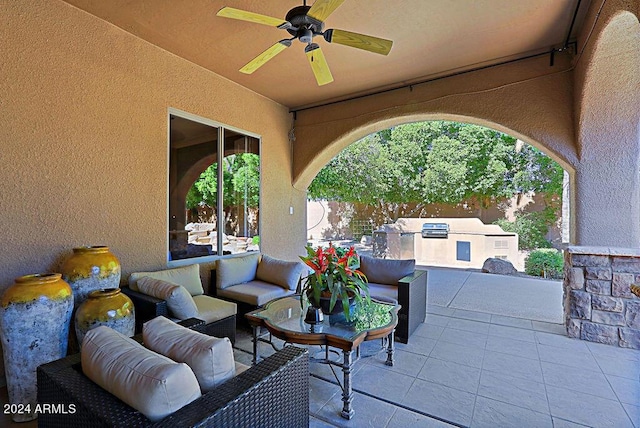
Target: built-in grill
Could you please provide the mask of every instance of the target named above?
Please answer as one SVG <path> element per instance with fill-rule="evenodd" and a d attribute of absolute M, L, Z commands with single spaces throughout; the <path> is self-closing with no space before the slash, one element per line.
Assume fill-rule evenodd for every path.
<path fill-rule="evenodd" d="M 422 238 L 448 238 L 449 229 L 449 225 L 446 223 L 424 223 L 422 227 L 422 231 L 421 232 Z"/>

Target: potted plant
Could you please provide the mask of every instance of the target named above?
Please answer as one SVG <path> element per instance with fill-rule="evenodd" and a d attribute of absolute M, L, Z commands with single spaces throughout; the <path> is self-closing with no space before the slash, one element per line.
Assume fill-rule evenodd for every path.
<path fill-rule="evenodd" d="M 313 270 L 305 279 L 301 291 L 305 293 L 311 305 L 322 308 L 322 302 L 328 301 L 328 307 L 324 307 L 323 311 L 328 314 L 344 311 L 346 319 L 350 318 L 349 305 L 354 300 L 360 301 L 364 298 L 370 300 L 367 278 L 359 269 L 360 264 L 359 259 L 353 246 L 348 249 L 334 247 L 331 242 L 326 250 L 320 246 L 315 250 L 310 246 L 306 246 L 307 256 L 300 256 L 301 260 Z M 342 305 L 335 306 L 339 299 Z"/>

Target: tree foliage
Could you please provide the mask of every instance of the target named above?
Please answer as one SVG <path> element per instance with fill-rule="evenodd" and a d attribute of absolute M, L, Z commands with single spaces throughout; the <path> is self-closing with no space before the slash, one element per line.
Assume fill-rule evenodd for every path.
<path fill-rule="evenodd" d="M 223 181 L 224 203 L 225 207 L 244 204 L 251 208 L 259 207 L 259 156 L 251 153 L 243 153 L 224 157 L 223 163 Z M 186 202 L 187 208 L 191 209 L 203 204 L 215 209 L 217 202 L 217 163 L 213 163 L 206 169 L 194 183 L 187 194 Z"/>
<path fill-rule="evenodd" d="M 220 214 L 224 216 L 225 228 L 225 233 L 237 233 L 238 222 L 251 212 L 253 221 L 252 227 L 257 227 L 257 218 L 259 205 L 260 175 L 259 155 L 249 153 L 240 153 L 224 157 L 222 164 L 223 174 L 223 212 L 219 213 L 217 209 L 217 173 L 218 163 L 213 163 L 205 170 L 193 184 L 186 196 L 186 207 L 191 210 L 206 207 L 216 216 Z"/>
<path fill-rule="evenodd" d="M 520 145 L 515 138 L 491 129 L 475 125 L 443 121 L 433 121 L 406 124 L 372 134 L 347 147 L 326 165 L 318 174 L 309 187 L 309 198 L 324 199 L 370 205 L 385 213 L 386 220 L 392 221 L 402 216 L 413 216 L 432 203 L 460 204 L 466 202 L 473 202 L 485 209 L 500 199 L 531 191 L 561 194 L 562 184 L 562 168 L 537 149 L 527 145 Z"/>
<path fill-rule="evenodd" d="M 551 207 L 547 207 L 543 210 L 527 213 L 517 213 L 514 223 L 504 219 L 499 219 L 494 223 L 501 227 L 504 231 L 518 234 L 518 246 L 520 250 L 531 250 L 551 247 L 551 243 L 546 238 L 550 225 L 554 223 L 557 219 L 554 211 Z"/>
<path fill-rule="evenodd" d="M 564 262 L 562 253 L 556 249 L 546 248 L 532 251 L 525 260 L 525 271 L 528 275 L 539 276 L 546 278 L 562 279 L 563 275 Z"/>

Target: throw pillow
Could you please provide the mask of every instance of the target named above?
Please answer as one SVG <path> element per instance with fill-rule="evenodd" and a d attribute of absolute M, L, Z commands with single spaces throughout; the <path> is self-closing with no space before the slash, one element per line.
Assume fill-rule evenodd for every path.
<path fill-rule="evenodd" d="M 293 261 L 293 262 L 273 258 L 267 255 L 263 255 L 261 260 L 258 265 L 256 273 L 256 279 L 281 286 L 285 289 L 292 290 L 296 290 L 301 276 L 306 266 L 301 263 Z"/>
<path fill-rule="evenodd" d="M 234 376 L 236 372 L 235 364 L 231 342 L 228 338 L 218 338 L 206 335 L 179 325 L 164 317 L 160 316 L 145 323 L 143 327 L 143 343 L 150 349 L 168 357 L 175 361 L 186 363 L 193 371 L 198 381 L 203 393 L 211 390 L 221 383 Z"/>
<path fill-rule="evenodd" d="M 166 301 L 169 309 L 174 316 L 181 320 L 198 317 L 198 309 L 192 297 L 184 287 L 162 280 L 149 277 L 142 277 L 137 281 L 137 285 L 140 292 Z"/>
<path fill-rule="evenodd" d="M 104 389 L 143 414 L 153 422 L 165 417 L 200 397 L 201 393 L 196 377 L 187 364 L 177 363 L 166 357 L 147 349 L 133 340 L 106 326 L 100 326 L 87 332 L 82 342 L 81 355 L 82 372 L 91 380 Z"/>
<path fill-rule="evenodd" d="M 397 285 L 399 280 L 415 271 L 415 260 L 401 260 L 383 259 L 366 256 L 360 256 L 360 270 L 366 275 L 368 282 L 380 284 Z"/>
<path fill-rule="evenodd" d="M 219 259 L 216 264 L 216 287 L 220 289 L 226 288 L 230 286 L 248 282 L 255 279 L 258 263 L 261 255 L 257 253 L 246 256 Z"/>
<path fill-rule="evenodd" d="M 141 278 L 146 276 L 157 279 L 161 279 L 185 287 L 192 296 L 205 294 L 200 277 L 200 270 L 198 264 L 194 264 L 183 267 L 152 272 L 136 272 L 131 274 L 129 278 L 129 285 L 132 290 L 138 291 L 137 285 L 137 281 Z"/>

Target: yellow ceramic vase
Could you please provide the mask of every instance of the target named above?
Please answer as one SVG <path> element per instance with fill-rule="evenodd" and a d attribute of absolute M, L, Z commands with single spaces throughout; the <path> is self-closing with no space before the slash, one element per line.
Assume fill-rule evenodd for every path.
<path fill-rule="evenodd" d="M 93 246 L 89 247 L 81 247 L 73 249 L 73 255 L 66 260 L 61 267 L 63 279 L 69 283 L 74 293 L 75 303 L 76 308 L 86 300 L 91 291 L 119 287 L 121 272 L 121 268 L 119 260 L 110 251 L 108 247 L 104 246 Z"/>
<path fill-rule="evenodd" d="M 119 288 L 96 290 L 89 293 L 88 299 L 83 302 L 78 308 L 75 315 L 75 330 L 78 343 L 80 346 L 86 332 L 93 328 L 103 325 L 111 328 L 129 337 L 134 336 L 135 326 L 135 312 L 133 303 L 129 297 L 122 293 Z"/>
<path fill-rule="evenodd" d="M 14 285 L 7 289 L 0 300 L 0 334 L 2 342 L 9 400 L 20 412 L 12 414 L 12 418 L 16 423 L 36 419 L 37 391 L 36 369 L 40 365 L 62 358 L 66 356 L 70 321 L 73 308 L 73 295 L 70 285 L 61 279 L 61 273 L 29 275 L 17 278 Z"/>

